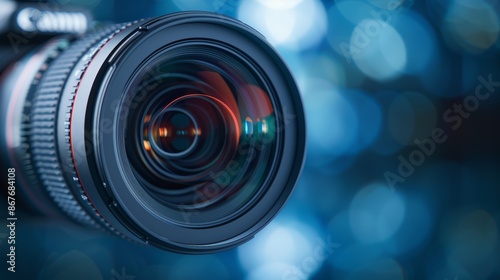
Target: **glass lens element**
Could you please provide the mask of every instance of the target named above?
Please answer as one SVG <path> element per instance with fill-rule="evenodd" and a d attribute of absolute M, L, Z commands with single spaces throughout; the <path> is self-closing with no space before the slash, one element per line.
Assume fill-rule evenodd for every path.
<path fill-rule="evenodd" d="M 143 186 L 158 202 L 176 209 L 183 207 L 208 210 L 211 206 L 217 206 L 220 215 L 237 211 L 260 191 L 273 166 L 277 146 L 276 118 L 272 99 L 257 73 L 241 62 L 229 52 L 204 46 L 201 53 L 197 47 L 183 46 L 182 54 L 172 51 L 160 54 L 148 61 L 142 72 L 138 74 L 131 89 L 135 91 L 135 98 L 131 103 L 140 105 L 129 113 L 130 123 L 137 124 L 127 130 L 134 143 L 128 150 L 128 155 Z M 226 211 L 221 211 L 223 205 L 228 205 Z"/>

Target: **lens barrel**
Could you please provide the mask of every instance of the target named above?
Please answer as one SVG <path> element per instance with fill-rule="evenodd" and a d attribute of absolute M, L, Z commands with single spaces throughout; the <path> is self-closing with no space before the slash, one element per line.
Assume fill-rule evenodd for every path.
<path fill-rule="evenodd" d="M 80 38 L 55 38 L 36 49 L 5 71 L 0 82 L 2 113 L 8 123 L 1 131 L 1 144 L 8 149 L 8 159 L 19 172 L 25 198 L 37 210 L 53 216 L 67 216 L 74 221 L 113 232 L 127 239 L 182 253 L 206 253 L 232 248 L 251 238 L 275 216 L 289 197 L 301 170 L 305 147 L 305 121 L 299 93 L 292 76 L 281 58 L 260 34 L 236 20 L 206 12 L 185 12 L 108 27 Z"/>

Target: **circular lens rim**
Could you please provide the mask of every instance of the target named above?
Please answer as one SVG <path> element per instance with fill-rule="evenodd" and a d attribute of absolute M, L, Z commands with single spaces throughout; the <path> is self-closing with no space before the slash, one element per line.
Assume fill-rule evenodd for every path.
<path fill-rule="evenodd" d="M 71 142 L 75 147 L 72 156 L 78 159 L 76 169 L 84 189 L 93 199 L 92 203 L 107 220 L 129 238 L 148 243 L 164 249 L 184 253 L 203 253 L 221 251 L 238 245 L 249 239 L 269 222 L 283 206 L 291 193 L 302 168 L 305 154 L 305 122 L 301 99 L 297 87 L 289 70 L 277 53 L 265 40 L 262 36 L 241 22 L 214 14 L 202 12 L 187 12 L 158 18 L 126 28 L 106 44 L 93 59 L 81 79 L 72 118 L 72 127 L 84 127 L 88 129 L 71 131 Z M 282 131 L 284 142 L 283 154 L 279 156 L 279 166 L 272 184 L 257 204 L 237 219 L 219 227 L 203 230 L 184 228 L 174 225 L 163 224 L 158 218 L 146 212 L 129 190 L 129 183 L 123 174 L 115 148 L 126 144 L 116 136 L 116 127 L 110 127 L 108 121 L 121 118 L 113 110 L 117 96 L 124 87 L 123 82 L 131 76 L 130 69 L 139 66 L 136 59 L 127 60 L 131 54 L 151 53 L 163 46 L 175 41 L 193 37 L 199 37 L 228 43 L 248 55 L 265 74 L 267 82 L 277 94 L 281 108 L 278 116 L 286 129 Z M 87 151 L 75 144 L 92 138 L 93 154 L 87 156 Z"/>

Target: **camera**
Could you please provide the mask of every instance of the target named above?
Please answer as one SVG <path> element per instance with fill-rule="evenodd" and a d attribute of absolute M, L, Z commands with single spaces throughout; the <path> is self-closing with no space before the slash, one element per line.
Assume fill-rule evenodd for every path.
<path fill-rule="evenodd" d="M 95 24 L 89 12 L 41 2 L 0 1 L 2 13 L 0 24 L 0 114 L 5 123 L 0 130 L 0 146 L 2 151 L 3 173 L 15 170 L 16 195 L 26 208 L 53 219 L 59 218 L 113 233 L 129 240 L 180 253 L 195 254 L 216 252 L 234 247 L 250 239 L 276 215 L 288 199 L 301 171 L 305 152 L 305 120 L 299 91 L 289 70 L 283 60 L 262 35 L 240 21 L 219 14 L 197 11 L 183 12 L 118 24 Z"/>

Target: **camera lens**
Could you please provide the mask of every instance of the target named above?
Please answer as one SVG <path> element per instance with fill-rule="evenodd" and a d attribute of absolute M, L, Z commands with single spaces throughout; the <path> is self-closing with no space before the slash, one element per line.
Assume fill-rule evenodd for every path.
<path fill-rule="evenodd" d="M 25 199 L 39 211 L 54 215 L 63 215 L 79 223 L 106 229 L 131 240 L 182 253 L 207 253 L 231 248 L 249 239 L 275 216 L 287 200 L 300 173 L 305 149 L 305 123 L 299 94 L 290 72 L 277 54 L 257 32 L 238 21 L 210 13 L 190 12 L 106 27 L 101 31 L 76 39 L 56 38 L 40 46 L 6 71 L 1 83 L 2 107 L 8 124 L 2 131 L 2 143 L 9 151 L 8 158 L 23 178 Z"/>

